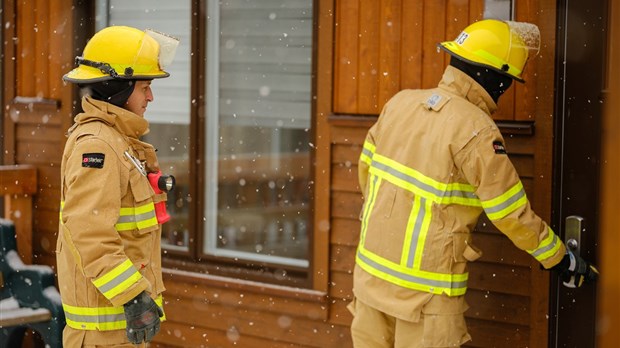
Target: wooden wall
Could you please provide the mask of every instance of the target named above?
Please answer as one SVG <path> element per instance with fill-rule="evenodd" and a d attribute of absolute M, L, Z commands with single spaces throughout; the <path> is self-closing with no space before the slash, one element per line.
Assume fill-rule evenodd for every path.
<path fill-rule="evenodd" d="M 446 53 L 437 53 L 436 42 L 454 38 L 463 27 L 482 16 L 483 0 L 316 0 L 314 9 L 318 24 L 315 39 L 316 54 L 313 117 L 316 146 L 314 156 L 315 200 L 314 233 L 318 235 L 312 257 L 328 259 L 327 268 L 314 269 L 314 290 L 295 289 L 172 270 L 165 271 L 167 319 L 154 347 L 351 347 L 349 328 L 351 317 L 345 307 L 351 299 L 352 273 L 359 229 L 358 215 L 363 201 L 357 185 L 357 161 L 367 129 L 373 124 L 383 105 L 394 93 L 403 88 L 435 87 L 448 60 Z M 74 89 L 62 83 L 61 76 L 73 66 L 73 58 L 81 52 L 86 35 L 92 34 L 92 26 L 86 19 L 91 7 L 90 1 L 68 0 L 4 0 L 3 38 L 18 38 L 4 41 L 3 71 L 5 75 L 4 96 L 4 163 L 34 164 L 38 169 L 39 192 L 36 197 L 33 245 L 34 262 L 55 266 L 54 251 L 58 218 L 60 163 L 65 130 L 70 126 L 76 97 Z M 484 248 L 485 256 L 471 267 L 471 289 L 467 295 L 472 308 L 467 314 L 474 347 L 492 347 L 501 344 L 511 347 L 546 347 L 548 278 L 528 256 L 519 251 L 488 224 L 481 223 L 476 234 L 477 244 Z M 507 147 L 521 175 L 534 208 L 544 218 L 550 218 L 551 166 L 550 156 L 552 127 L 555 8 L 552 0 L 519 0 L 516 7 L 517 19 L 537 23 L 543 34 L 542 52 L 528 67 L 525 85 L 516 85 L 503 97 L 496 117 L 506 136 Z"/>
<path fill-rule="evenodd" d="M 58 226 L 60 183 L 60 161 L 65 138 L 64 133 L 71 123 L 73 102 L 72 89 L 65 86 L 61 77 L 73 65 L 76 24 L 74 18 L 80 14 L 79 10 L 74 11 L 72 1 L 46 1 L 8 0 L 4 3 L 3 14 L 3 45 L 4 57 L 2 61 L 4 74 L 3 99 L 4 145 L 3 164 L 31 164 L 37 168 L 39 188 L 34 200 L 33 262 L 55 265 L 54 251 Z"/>
<path fill-rule="evenodd" d="M 443 69 L 449 62 L 449 55 L 437 49 L 438 42 L 455 38 L 466 25 L 482 18 L 484 7 L 484 0 L 449 1 L 399 0 L 369 1 L 359 0 L 336 1 L 336 15 L 338 23 L 336 31 L 334 98 L 334 114 L 378 115 L 385 102 L 399 90 L 409 88 L 435 88 L 443 73 Z M 500 100 L 499 111 L 493 118 L 500 120 L 534 121 L 536 99 L 534 76 L 541 58 L 529 61 L 524 79 L 530 83 L 522 84 L 516 83 Z M 546 4 L 529 1 L 518 1 L 515 7 L 516 20 L 533 22 L 541 26 L 540 19 L 546 19 L 542 25 L 554 24 L 554 9 L 549 7 L 550 13 L 541 12 Z M 553 31 L 546 33 L 543 51 L 553 52 Z M 519 107 L 514 103 L 519 100 Z"/>
<path fill-rule="evenodd" d="M 347 301 L 351 299 L 352 269 L 359 228 L 358 216 L 363 202 L 357 184 L 357 161 L 366 133 L 387 100 L 398 91 L 405 88 L 428 88 L 436 86 L 450 57 L 445 53 L 437 51 L 436 44 L 441 41 L 454 39 L 466 25 L 482 18 L 485 2 L 481 0 L 459 1 L 388 0 L 380 1 L 336 1 L 335 47 L 334 52 L 333 113 L 330 118 L 331 132 L 331 228 L 330 277 L 336 284 L 345 284 L 329 295 Z M 470 265 L 470 280 L 467 299 L 472 308 L 465 314 L 473 340 L 468 347 L 494 347 L 501 343 L 511 347 L 545 347 L 548 327 L 548 273 L 540 271 L 538 264 L 527 254 L 519 250 L 487 221 L 480 221 L 474 236 L 475 244 L 483 249 L 484 257 Z M 555 41 L 555 11 L 553 1 L 516 1 L 516 20 L 536 23 L 540 27 L 543 43 L 540 55 L 527 64 L 525 84 L 516 83 L 500 100 L 499 111 L 494 117 L 506 139 L 506 146 L 523 182 L 535 210 L 548 221 L 550 217 L 551 137 L 552 132 L 553 86 L 553 64 Z"/>

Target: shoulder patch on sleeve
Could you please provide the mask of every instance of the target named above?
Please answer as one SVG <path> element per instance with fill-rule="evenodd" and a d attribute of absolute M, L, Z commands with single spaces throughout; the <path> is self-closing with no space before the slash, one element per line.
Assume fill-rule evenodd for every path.
<path fill-rule="evenodd" d="M 431 110 L 438 111 L 450 100 L 450 98 L 437 93 L 433 93 L 427 100 L 425 104 L 427 108 L 427 109 Z"/>
<path fill-rule="evenodd" d="M 496 154 L 507 154 L 505 147 L 501 141 L 494 141 L 493 144 L 493 148 Z"/>
<path fill-rule="evenodd" d="M 105 156 L 105 154 L 101 153 L 84 153 L 82 156 L 82 167 L 94 168 L 98 168 L 99 169 L 103 168 Z"/>

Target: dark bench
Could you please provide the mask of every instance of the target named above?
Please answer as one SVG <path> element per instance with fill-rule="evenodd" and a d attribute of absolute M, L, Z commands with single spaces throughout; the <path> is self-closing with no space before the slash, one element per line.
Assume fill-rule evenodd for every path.
<path fill-rule="evenodd" d="M 59 293 L 55 285 L 55 277 L 51 267 L 44 265 L 24 265 L 17 251 L 15 228 L 12 221 L 0 218 L 0 347 L 21 347 L 23 338 L 26 330 L 31 329 L 40 335 L 48 348 L 62 348 L 62 334 L 65 324 L 65 319 Z"/>

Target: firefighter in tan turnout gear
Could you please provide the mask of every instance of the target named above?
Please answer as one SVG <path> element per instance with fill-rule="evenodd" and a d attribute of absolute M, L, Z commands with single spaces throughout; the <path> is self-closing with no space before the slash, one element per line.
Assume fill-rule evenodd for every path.
<path fill-rule="evenodd" d="M 519 177 L 507 155 L 502 136 L 490 115 L 496 110 L 498 99 L 511 84 L 513 79 L 523 83 L 522 72 L 528 58 L 537 53 L 539 42 L 539 29 L 533 24 L 483 19 L 466 27 L 455 40 L 441 43 L 439 47 L 451 55 L 451 60 L 437 88 L 426 90 L 403 90 L 387 102 L 375 125 L 368 132 L 359 162 L 359 178 L 365 202 L 361 216 L 361 230 L 354 274 L 354 299 L 349 308 L 354 316 L 351 331 L 355 347 L 458 347 L 471 339 L 465 324 L 464 313 L 468 307 L 464 299 L 468 278 L 466 263 L 480 257 L 481 253 L 471 242 L 470 234 L 482 212 L 519 248 L 527 252 L 545 268 L 557 270 L 565 285 L 574 287 L 597 278 L 596 268 L 568 251 L 551 228 L 532 211 Z"/>
<path fill-rule="evenodd" d="M 141 136 L 147 133 L 149 125 L 144 116 L 147 104 L 154 99 L 150 86 L 152 80 L 170 76 L 162 68 L 173 59 L 178 40 L 150 30 L 145 31 L 123 26 L 111 26 L 96 33 L 87 44 L 81 57 L 76 58 L 77 67 L 64 76 L 64 80 L 78 85 L 82 93 L 82 112 L 75 117 L 75 124 L 69 129 L 61 166 L 61 207 L 57 254 L 59 284 L 67 325 L 63 333 L 64 347 L 134 347 L 134 343 L 145 346 L 159 330 L 160 321 L 164 319 L 162 300 L 163 284 L 162 280 L 160 243 L 162 223 L 166 221 L 156 214 L 155 205 L 166 201 L 166 191 L 172 188 L 172 178 L 161 176 L 154 147 L 140 140 Z M 162 191 L 152 185 L 148 179 L 153 176 L 170 180 Z"/>

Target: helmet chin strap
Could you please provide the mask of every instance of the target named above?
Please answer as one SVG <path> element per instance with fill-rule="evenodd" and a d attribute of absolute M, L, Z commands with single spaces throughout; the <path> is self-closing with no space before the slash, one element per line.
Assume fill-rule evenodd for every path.
<path fill-rule="evenodd" d="M 453 56 L 451 56 L 450 65 L 462 71 L 472 78 L 485 89 L 492 99 L 497 103 L 500 96 L 511 86 L 513 79 L 508 76 L 495 71 L 489 68 L 468 63 Z"/>
<path fill-rule="evenodd" d="M 110 66 L 110 64 L 102 62 L 98 62 L 86 59 L 82 57 L 78 56 L 75 60 L 76 65 L 84 65 L 92 67 L 98 69 L 103 73 L 109 75 L 113 78 L 121 78 L 121 76 L 117 73 L 115 69 Z M 127 67 L 124 72 L 124 76 L 125 78 L 133 76 L 133 70 L 131 67 Z"/>

